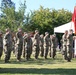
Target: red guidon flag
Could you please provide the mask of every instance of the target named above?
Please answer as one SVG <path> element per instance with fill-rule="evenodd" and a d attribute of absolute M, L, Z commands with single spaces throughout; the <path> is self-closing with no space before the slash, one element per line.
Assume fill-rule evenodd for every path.
<path fill-rule="evenodd" d="M 76 35 L 76 5 L 74 8 L 74 12 L 72 16 L 72 20 L 74 23 L 75 33 Z"/>

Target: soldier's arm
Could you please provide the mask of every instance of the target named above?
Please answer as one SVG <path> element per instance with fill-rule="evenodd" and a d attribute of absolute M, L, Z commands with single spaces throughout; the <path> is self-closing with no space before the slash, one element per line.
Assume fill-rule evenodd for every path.
<path fill-rule="evenodd" d="M 5 33 L 3 40 L 4 38 L 4 42 L 3 42 L 6 47 L 7 43 L 7 35 Z"/>
<path fill-rule="evenodd" d="M 71 38 L 70 37 L 70 33 L 68 36 L 67 34 L 67 39 Z"/>
<path fill-rule="evenodd" d="M 16 43 L 16 37 L 13 38 L 14 44 Z"/>
<path fill-rule="evenodd" d="M 52 42 L 50 38 L 49 40 L 49 46 L 50 44 L 50 47 Z"/>
<path fill-rule="evenodd" d="M 16 33 L 15 42 L 17 42 L 18 37 L 18 33 Z"/>
<path fill-rule="evenodd" d="M 67 36 L 65 35 L 63 35 L 62 38 L 65 42 L 67 40 Z"/>
<path fill-rule="evenodd" d="M 23 46 L 25 46 L 25 39 L 23 39 Z"/>
<path fill-rule="evenodd" d="M 35 34 L 34 37 L 34 39 L 37 39 L 37 34 Z"/>
<path fill-rule="evenodd" d="M 7 34 L 5 34 L 4 37 L 4 39 L 7 39 Z"/>

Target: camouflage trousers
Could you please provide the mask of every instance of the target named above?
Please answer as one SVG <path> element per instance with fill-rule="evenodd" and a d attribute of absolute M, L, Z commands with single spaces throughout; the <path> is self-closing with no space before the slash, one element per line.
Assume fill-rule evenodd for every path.
<path fill-rule="evenodd" d="M 72 58 L 72 55 L 73 47 L 69 45 L 67 45 L 67 59 L 69 62 Z"/>
<path fill-rule="evenodd" d="M 56 54 L 56 48 L 55 47 L 51 47 L 51 57 L 54 58 Z"/>
<path fill-rule="evenodd" d="M 66 61 L 67 57 L 67 47 L 68 46 L 64 45 L 62 51 L 63 59 L 65 59 Z"/>
<path fill-rule="evenodd" d="M 28 60 L 30 57 L 30 46 L 26 46 L 28 47 L 25 47 L 25 58 Z"/>
<path fill-rule="evenodd" d="M 18 44 L 16 47 L 16 54 L 17 60 L 20 60 L 21 58 L 23 46 L 23 44 Z"/>
<path fill-rule="evenodd" d="M 51 45 L 49 48 L 49 55 L 51 58 Z"/>
<path fill-rule="evenodd" d="M 22 54 L 25 59 L 25 46 L 24 44 Z"/>
<path fill-rule="evenodd" d="M 23 50 L 23 56 L 24 58 L 29 56 L 30 59 L 31 57 L 32 51 L 32 47 L 25 47 L 24 45 Z"/>
<path fill-rule="evenodd" d="M 44 56 L 46 60 L 47 58 L 48 52 L 49 48 L 50 47 L 46 46 L 44 48 Z"/>
<path fill-rule="evenodd" d="M 43 57 L 44 55 L 44 50 L 43 46 L 40 46 L 40 56 Z"/>
<path fill-rule="evenodd" d="M 0 47 L 0 58 L 1 58 L 3 51 L 3 47 Z"/>
<path fill-rule="evenodd" d="M 34 46 L 33 48 L 35 59 L 38 59 L 40 49 L 38 45 Z"/>
<path fill-rule="evenodd" d="M 9 61 L 10 59 L 12 48 L 11 46 L 5 46 L 4 48 L 5 58 L 5 62 Z"/>
<path fill-rule="evenodd" d="M 29 58 L 31 58 L 32 50 L 32 45 L 30 48 L 30 54 Z"/>
<path fill-rule="evenodd" d="M 14 43 L 12 47 L 13 53 L 16 57 L 15 53 L 15 50 L 16 48 Z"/>

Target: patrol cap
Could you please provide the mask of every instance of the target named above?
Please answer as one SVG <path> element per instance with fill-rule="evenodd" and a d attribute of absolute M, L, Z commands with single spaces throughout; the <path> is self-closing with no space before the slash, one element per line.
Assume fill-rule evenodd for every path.
<path fill-rule="evenodd" d="M 73 29 L 68 30 L 71 31 L 73 32 Z"/>
<path fill-rule="evenodd" d="M 11 29 L 8 28 L 4 30 L 6 31 L 7 32 Z"/>
<path fill-rule="evenodd" d="M 68 30 L 65 30 L 65 32 L 68 32 Z"/>
<path fill-rule="evenodd" d="M 46 32 L 45 31 L 45 35 L 50 33 Z"/>
<path fill-rule="evenodd" d="M 35 29 L 35 33 L 40 31 L 36 30 Z"/>
<path fill-rule="evenodd" d="M 20 28 L 18 28 L 18 31 L 22 31 L 22 29 Z"/>
<path fill-rule="evenodd" d="M 27 34 L 27 32 L 24 32 L 24 34 Z"/>
<path fill-rule="evenodd" d="M 67 34 L 68 32 L 68 30 L 64 30 L 66 31 L 63 33 Z"/>
<path fill-rule="evenodd" d="M 52 35 L 56 36 L 56 34 L 54 34 Z"/>
<path fill-rule="evenodd" d="M 40 37 L 43 37 L 45 35 L 41 34 Z"/>
<path fill-rule="evenodd" d="M 52 36 L 53 37 L 55 37 L 54 33 Z"/>

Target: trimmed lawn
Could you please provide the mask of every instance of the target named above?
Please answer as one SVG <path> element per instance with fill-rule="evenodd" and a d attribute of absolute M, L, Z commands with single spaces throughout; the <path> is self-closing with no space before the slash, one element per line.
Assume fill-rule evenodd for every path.
<path fill-rule="evenodd" d="M 37 59 L 36 61 L 32 55 L 32 58 L 28 61 L 26 61 L 22 56 L 22 61 L 20 62 L 16 61 L 16 58 L 12 52 L 11 60 L 10 58 L 10 63 L 4 63 L 4 53 L 1 60 L 0 61 L 0 75 L 76 75 L 76 59 L 75 58 L 71 60 L 73 61 L 69 62 L 68 62 L 64 60 L 63 61 L 62 55 L 59 53 L 57 53 L 56 58 L 54 60 L 48 56 L 48 59 L 44 60 L 46 59 L 39 57 L 38 61 Z"/>

